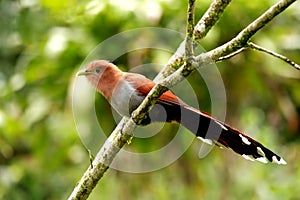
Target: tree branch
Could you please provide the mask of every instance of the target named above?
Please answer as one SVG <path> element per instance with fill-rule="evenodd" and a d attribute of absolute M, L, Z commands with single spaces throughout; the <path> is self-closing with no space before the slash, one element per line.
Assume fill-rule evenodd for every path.
<path fill-rule="evenodd" d="M 288 58 L 284 56 L 272 51 L 255 44 L 251 42 L 248 42 L 248 46 L 251 48 L 256 50 L 261 51 L 268 54 L 280 59 L 289 64 L 293 67 L 298 70 L 300 70 L 300 66 L 299 65 Z"/>
<path fill-rule="evenodd" d="M 264 13 L 244 29 L 234 38 L 230 41 L 226 43 L 221 46 L 214 49 L 206 53 L 200 54 L 196 59 L 200 64 L 203 63 L 209 63 L 217 61 L 220 57 L 229 55 L 230 54 L 248 45 L 247 44 L 247 43 L 252 36 L 269 22 L 280 13 L 282 12 L 293 3 L 297 0 L 282 0 L 277 3 L 271 7 Z"/>
<path fill-rule="evenodd" d="M 230 0 L 215 0 L 210 6 L 206 12 L 203 16 L 199 21 L 195 27 L 194 33 L 195 41 L 198 42 L 203 38 L 204 38 L 209 31 L 216 23 L 218 21 L 225 10 L 225 9 L 229 4 L 232 1 Z"/>
<path fill-rule="evenodd" d="M 186 63 L 182 55 L 172 57 L 171 61 L 169 61 L 166 69 L 170 69 L 170 66 L 176 66 L 176 71 L 169 76 L 161 81 L 152 89 L 142 103 L 132 114 L 132 118 L 123 118 L 101 148 L 93 161 L 92 165 L 87 170 L 73 191 L 69 198 L 71 200 L 87 199 L 92 190 L 109 167 L 116 155 L 120 150 L 132 137 L 132 132 L 136 126 L 145 115 L 152 107 L 161 94 L 163 94 L 170 87 L 181 81 L 183 77 L 188 75 L 192 72 L 194 68 L 186 68 Z M 218 60 L 221 56 L 225 56 L 238 50 L 245 46 L 252 35 L 296 0 L 283 0 L 273 6 L 265 13 L 246 28 L 235 38 L 229 42 L 209 52 L 201 54 L 197 58 L 199 66 Z M 197 34 L 198 39 L 203 38 L 219 18 L 221 14 L 230 1 L 215 0 L 206 13 L 199 22 L 197 26 L 198 27 L 197 31 L 194 31 L 194 38 Z M 170 70 L 166 70 L 166 74 L 170 74 Z M 187 28 L 190 34 L 191 29 Z"/>
<path fill-rule="evenodd" d="M 194 45 L 197 45 L 202 38 L 206 36 L 206 35 L 216 23 L 218 21 L 225 10 L 225 9 L 229 4 L 232 0 L 214 0 L 206 12 L 198 22 L 194 29 Z M 180 46 L 176 52 L 169 60 L 167 64 L 162 70 L 160 73 L 161 78 L 162 77 L 166 77 L 171 74 L 183 64 L 184 58 L 184 53 L 181 48 L 181 44 Z"/>
<path fill-rule="evenodd" d="M 189 0 L 188 8 L 187 13 L 188 13 L 186 30 L 185 47 L 185 58 L 188 59 L 194 55 L 193 40 L 194 22 L 194 16 L 195 4 L 195 0 Z"/>
<path fill-rule="evenodd" d="M 130 133 L 133 131 L 136 125 L 133 121 L 127 118 L 123 118 L 118 125 L 105 142 L 97 154 L 95 158 L 90 166 L 86 171 L 79 182 L 77 184 L 72 193 L 67 200 L 82 200 L 87 199 L 91 192 L 107 170 L 112 162 L 116 155 L 125 144 L 129 141 L 132 136 Z"/>

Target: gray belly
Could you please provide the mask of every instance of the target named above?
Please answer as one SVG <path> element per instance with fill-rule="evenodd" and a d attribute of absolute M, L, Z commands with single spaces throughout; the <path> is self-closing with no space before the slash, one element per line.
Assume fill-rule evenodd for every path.
<path fill-rule="evenodd" d="M 135 90 L 127 81 L 126 83 L 118 84 L 118 86 L 114 89 L 110 102 L 112 106 L 121 116 L 125 116 L 129 117 L 132 111 L 136 109 L 140 104 L 143 100 L 144 98 L 140 96 L 138 96 L 136 91 Z"/>
<path fill-rule="evenodd" d="M 118 84 L 118 86 L 114 89 L 110 102 L 112 106 L 121 116 L 125 116 L 130 117 L 132 112 L 141 104 L 144 98 L 143 96 L 139 96 L 135 89 L 127 82 L 126 83 Z M 161 122 L 169 121 L 171 120 L 167 120 L 167 113 L 164 107 L 160 105 L 156 104 L 155 104 L 153 108 L 151 109 L 150 114 L 146 116 L 144 125 L 145 125 L 151 122 L 149 121 L 156 122 L 154 121 Z"/>

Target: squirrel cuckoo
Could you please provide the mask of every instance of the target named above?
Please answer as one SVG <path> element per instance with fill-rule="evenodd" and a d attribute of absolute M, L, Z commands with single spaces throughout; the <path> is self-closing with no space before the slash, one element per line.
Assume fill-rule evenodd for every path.
<path fill-rule="evenodd" d="M 279 164 L 286 164 L 286 161 L 258 142 L 234 128 L 214 118 L 207 114 L 187 105 L 169 90 L 162 94 L 141 125 L 146 125 L 152 122 L 176 122 L 181 124 L 193 133 L 201 140 L 206 143 L 210 144 L 214 143 L 220 147 L 225 147 L 231 149 L 245 158 L 252 161 L 257 160 L 264 163 L 271 162 Z M 98 60 L 90 63 L 87 67 L 85 71 L 78 72 L 77 76 L 84 75 L 93 86 L 109 101 L 112 106 L 120 115 L 129 117 L 132 112 L 138 107 L 150 90 L 154 87 L 155 83 L 144 76 L 139 74 L 123 72 L 115 65 L 105 60 Z"/>

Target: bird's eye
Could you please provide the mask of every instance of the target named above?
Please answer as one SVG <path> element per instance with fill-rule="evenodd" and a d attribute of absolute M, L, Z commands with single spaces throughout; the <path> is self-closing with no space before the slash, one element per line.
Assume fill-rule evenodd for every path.
<path fill-rule="evenodd" d="M 95 70 L 96 73 L 99 73 L 100 71 L 99 67 L 98 69 L 97 67 Z"/>

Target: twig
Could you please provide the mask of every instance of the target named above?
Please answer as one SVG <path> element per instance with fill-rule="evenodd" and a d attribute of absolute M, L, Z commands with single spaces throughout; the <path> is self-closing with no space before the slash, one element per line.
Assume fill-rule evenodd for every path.
<path fill-rule="evenodd" d="M 218 62 L 228 59 L 229 59 L 242 52 L 247 48 L 243 47 L 234 52 L 228 55 L 220 57 L 220 58 L 215 61 Z"/>
<path fill-rule="evenodd" d="M 194 16 L 195 4 L 195 0 L 189 0 L 187 13 L 187 24 L 186 29 L 185 46 L 184 57 L 184 61 L 186 64 L 184 69 L 182 72 L 183 75 L 186 76 L 191 73 L 193 67 L 194 59 L 194 40 L 193 36 L 194 28 Z"/>
<path fill-rule="evenodd" d="M 291 60 L 285 56 L 281 55 L 277 53 L 262 47 L 258 45 L 251 42 L 250 43 L 249 41 L 247 46 L 248 46 L 253 49 L 260 51 L 261 51 L 268 54 L 280 59 L 289 64 L 293 67 L 298 70 L 300 70 L 300 65 L 299 65 Z"/>
<path fill-rule="evenodd" d="M 90 163 L 90 167 L 93 168 L 93 160 L 94 158 L 90 149 L 88 149 L 89 157 Z"/>
<path fill-rule="evenodd" d="M 189 0 L 187 14 L 188 18 L 187 16 L 186 36 L 185 41 L 185 59 L 187 59 L 187 60 L 193 56 L 194 55 L 193 44 L 193 40 L 194 22 L 194 16 L 195 4 L 195 0 Z"/>

